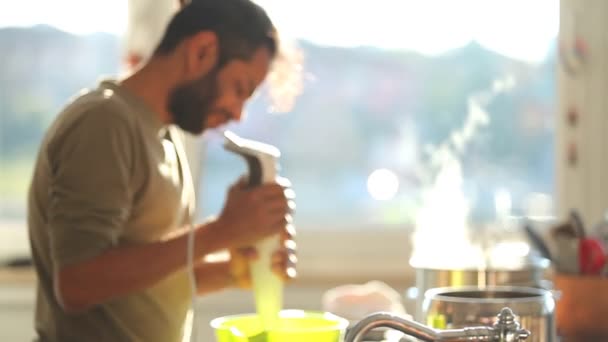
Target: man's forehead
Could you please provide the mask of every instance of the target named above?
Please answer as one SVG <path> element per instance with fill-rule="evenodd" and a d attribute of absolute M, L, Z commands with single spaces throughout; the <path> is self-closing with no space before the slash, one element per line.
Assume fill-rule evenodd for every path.
<path fill-rule="evenodd" d="M 238 77 L 245 77 L 247 83 L 252 83 L 256 87 L 265 80 L 270 70 L 272 62 L 272 58 L 270 52 L 265 48 L 260 48 L 252 54 L 251 58 L 247 60 L 237 59 L 233 59 L 226 64 L 221 72 L 224 76 L 229 78 Z"/>
<path fill-rule="evenodd" d="M 270 51 L 266 48 L 260 46 L 254 53 L 248 66 L 249 71 L 250 75 L 257 84 L 261 83 L 266 77 L 270 69 L 272 61 L 272 57 Z"/>

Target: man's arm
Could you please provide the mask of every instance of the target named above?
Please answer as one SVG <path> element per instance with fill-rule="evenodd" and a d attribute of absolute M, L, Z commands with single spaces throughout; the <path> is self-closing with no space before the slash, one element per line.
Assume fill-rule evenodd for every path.
<path fill-rule="evenodd" d="M 187 232 L 167 240 L 149 244 L 115 247 L 84 261 L 66 265 L 58 269 L 55 276 L 55 291 L 59 301 L 67 312 L 78 312 L 104 302 L 151 286 L 171 273 L 187 265 L 187 246 L 188 236 Z M 219 218 L 197 227 L 195 234 L 194 260 L 199 260 L 208 254 L 224 249 L 235 250 L 252 245 L 264 237 L 283 232 L 287 224 L 286 217 L 290 209 L 283 186 L 276 184 L 263 185 L 252 190 L 246 189 L 244 182 L 231 186 L 226 203 Z M 215 290 L 225 281 L 229 281 L 225 276 L 230 275 L 225 266 L 218 265 L 202 267 L 198 272 L 199 293 Z"/>
<path fill-rule="evenodd" d="M 90 109 L 48 144 L 47 155 L 52 172 L 49 188 L 48 228 L 54 287 L 57 299 L 67 312 L 81 311 L 109 300 L 148 288 L 187 264 L 187 233 L 149 244 L 123 246 L 118 244 L 131 211 L 134 196 L 132 166 L 138 161 L 131 146 L 136 146 L 128 119 L 109 104 L 104 103 Z M 247 189 L 244 182 L 232 186 L 222 212 L 218 219 L 198 227 L 195 236 L 195 259 L 216 251 L 251 245 L 260 239 L 280 231 L 285 225 L 285 216 L 289 209 L 283 186 L 276 184 Z"/>
<path fill-rule="evenodd" d="M 195 276 L 197 288 L 197 295 L 203 295 L 227 288 L 232 287 L 238 287 L 236 278 L 231 271 L 230 261 L 219 261 L 217 262 L 206 262 L 197 266 L 195 270 Z"/>
<path fill-rule="evenodd" d="M 195 275 L 198 295 L 202 295 L 229 287 L 244 288 L 250 288 L 252 284 L 249 269 L 249 262 L 257 257 L 257 253 L 254 247 L 247 247 L 231 250 L 228 261 L 204 262 L 196 266 L 195 271 Z M 295 269 L 297 261 L 296 254 L 296 245 L 293 239 L 295 230 L 292 225 L 287 225 L 281 235 L 283 243 L 281 248 L 273 252 L 271 263 L 267 267 L 272 268 L 273 272 L 286 281 L 289 281 L 296 277 L 296 273 Z"/>
<path fill-rule="evenodd" d="M 55 292 L 58 299 L 65 310 L 69 312 L 77 312 L 85 310 L 100 303 L 150 287 L 170 274 L 184 267 L 187 262 L 187 234 L 182 234 L 168 240 L 142 245 L 135 245 L 112 248 L 97 256 L 81 262 L 70 264 L 60 268 L 55 277 Z M 229 243 L 226 238 L 213 232 L 222 230 L 218 221 L 212 221 L 198 228 L 195 233 L 195 245 L 194 258 L 199 259 L 208 254 L 227 247 Z"/>

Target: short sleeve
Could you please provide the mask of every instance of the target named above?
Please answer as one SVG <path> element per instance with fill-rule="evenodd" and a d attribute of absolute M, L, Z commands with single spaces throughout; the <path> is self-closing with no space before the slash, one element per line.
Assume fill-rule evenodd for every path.
<path fill-rule="evenodd" d="M 58 131 L 48 145 L 47 155 L 51 171 L 49 190 L 49 206 L 48 229 L 51 245 L 51 254 L 55 267 L 77 262 L 90 258 L 117 244 L 130 214 L 133 191 L 131 187 L 133 156 L 133 134 L 124 115 L 110 104 L 98 104 L 82 113 L 62 131 Z"/>

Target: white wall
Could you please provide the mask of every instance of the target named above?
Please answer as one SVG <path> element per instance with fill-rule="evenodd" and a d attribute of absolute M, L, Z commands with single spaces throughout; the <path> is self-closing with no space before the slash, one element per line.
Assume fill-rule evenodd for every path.
<path fill-rule="evenodd" d="M 572 207 L 579 210 L 588 226 L 597 223 L 603 216 L 608 207 L 608 113 L 608 0 L 561 0 L 560 19 L 560 62 L 558 66 L 558 88 L 559 110 L 556 114 L 557 132 L 557 145 L 556 162 L 559 216 L 564 217 Z M 567 114 L 573 108 L 579 116 L 575 124 L 571 123 Z M 582 54 L 577 52 L 577 40 L 580 46 L 585 47 Z M 576 154 L 576 162 L 569 161 L 571 152 Z"/>

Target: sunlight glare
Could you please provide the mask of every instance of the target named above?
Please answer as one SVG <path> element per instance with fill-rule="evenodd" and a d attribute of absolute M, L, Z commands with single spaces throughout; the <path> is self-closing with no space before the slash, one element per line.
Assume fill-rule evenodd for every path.
<path fill-rule="evenodd" d="M 266 9 L 283 36 L 307 40 L 322 45 L 349 47 L 368 46 L 383 48 L 412 50 L 423 54 L 434 55 L 475 41 L 487 48 L 510 57 L 530 61 L 538 61 L 543 59 L 557 35 L 559 27 L 559 0 L 515 0 L 509 1 L 487 0 L 466 0 L 456 1 L 434 0 L 375 0 L 372 9 L 369 1 L 345 0 L 310 0 L 304 1 L 254 0 Z M 121 35 L 126 28 L 128 0 L 85 1 L 73 0 L 38 1 L 22 0 L 3 6 L 6 11 L 0 11 L 0 26 L 28 26 L 45 23 L 73 33 L 81 34 L 99 31 Z M 31 11 L 31 7 L 36 7 L 37 11 Z"/>
<path fill-rule="evenodd" d="M 1 0 L 3 11 L 0 11 L 0 27 L 14 26 L 23 27 L 45 24 L 53 26 L 61 30 L 75 34 L 87 34 L 95 32 L 104 32 L 118 35 L 123 34 L 126 28 L 127 20 L 128 0 L 120 0 L 89 1 L 69 0 L 38 1 L 26 0 L 12 2 L 8 5 L 5 0 Z"/>
<path fill-rule="evenodd" d="M 399 186 L 399 181 L 397 175 L 393 172 L 387 169 L 377 169 L 372 172 L 368 177 L 367 186 L 369 192 L 372 197 L 377 200 L 389 200 L 393 198 L 396 194 L 398 190 Z"/>

